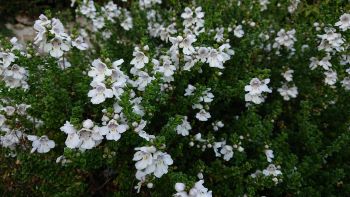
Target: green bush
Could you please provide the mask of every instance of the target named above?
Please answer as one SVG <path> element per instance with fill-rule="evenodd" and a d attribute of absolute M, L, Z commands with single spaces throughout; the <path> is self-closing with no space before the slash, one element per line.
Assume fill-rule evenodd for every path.
<path fill-rule="evenodd" d="M 168 0 L 97 2 L 83 0 L 75 2 L 76 15 L 70 17 L 68 12 L 45 11 L 35 23 L 36 37 L 33 42 L 22 45 L 14 39 L 1 39 L 0 59 L 0 145 L 0 193 L 6 196 L 215 196 L 350 196 L 350 101 L 350 56 L 349 52 L 350 28 L 350 3 L 346 0 L 319 1 L 297 0 L 232 0 L 222 1 L 208 0 L 182 1 Z"/>

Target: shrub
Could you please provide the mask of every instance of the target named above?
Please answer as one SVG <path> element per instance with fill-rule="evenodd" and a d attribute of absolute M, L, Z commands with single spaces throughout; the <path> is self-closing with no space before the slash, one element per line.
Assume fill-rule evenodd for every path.
<path fill-rule="evenodd" d="M 1 39 L 0 68 L 0 90 L 1 170 L 0 192 L 9 196 L 183 196 L 350 196 L 349 132 L 350 116 L 350 57 L 349 50 L 350 8 L 347 0 L 323 1 L 277 0 L 242 1 L 238 0 L 220 1 L 197 0 L 193 1 L 155 0 L 95 2 L 85 0 L 75 2 L 76 15 L 59 20 L 60 14 L 48 10 L 35 21 L 36 36 L 33 42 L 22 45 L 15 39 Z"/>

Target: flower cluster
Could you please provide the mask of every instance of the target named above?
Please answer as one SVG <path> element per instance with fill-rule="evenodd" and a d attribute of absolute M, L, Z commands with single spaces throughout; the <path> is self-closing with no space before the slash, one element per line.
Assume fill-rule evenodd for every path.
<path fill-rule="evenodd" d="M 268 0 L 249 1 L 237 0 L 215 5 L 221 12 L 211 12 L 212 1 L 182 2 L 157 0 L 111 1 L 102 4 L 92 0 L 73 1 L 72 8 L 76 4 L 76 24 L 65 23 L 66 30 L 61 20 L 41 14 L 34 24 L 35 36 L 33 45 L 29 44 L 25 47 L 14 38 L 7 42 L 0 41 L 0 145 L 8 149 L 6 157 L 18 155 L 15 162 L 30 161 L 38 157 L 27 157 L 22 153 L 50 153 L 41 157 L 46 161 L 55 157 L 57 165 L 67 166 L 53 172 L 75 168 L 64 180 L 72 186 L 66 191 L 77 190 L 80 195 L 82 189 L 66 179 L 83 180 L 97 178 L 105 183 L 95 190 L 116 188 L 116 196 L 127 195 L 132 184 L 139 193 L 147 195 L 170 196 L 174 190 L 162 186 L 175 183 L 176 197 L 212 197 L 212 189 L 217 196 L 242 196 L 261 195 L 267 191 L 276 196 L 313 187 L 313 177 L 324 177 L 325 183 L 333 186 L 336 179 L 339 191 L 346 187 L 342 182 L 347 168 L 335 162 L 329 163 L 329 168 L 340 169 L 336 178 L 328 180 L 328 176 L 303 176 L 313 166 L 310 159 L 302 162 L 302 158 L 313 158 L 315 152 L 319 154 L 316 159 L 327 163 L 327 157 L 337 153 L 348 141 L 349 111 L 345 109 L 350 83 L 350 66 L 349 44 L 350 15 L 346 12 L 339 17 L 327 14 L 316 23 L 312 17 L 301 18 L 307 21 L 303 26 L 297 24 L 301 19 L 300 15 L 308 15 L 309 7 L 298 11 L 303 2 L 299 0 L 280 2 Z M 17 177 L 17 169 L 22 174 L 28 174 L 26 163 L 21 168 L 16 168 L 13 177 Z M 206 182 L 211 189 L 204 187 L 203 173 L 209 173 Z M 272 11 L 284 15 L 275 22 Z M 36 168 L 40 169 L 51 162 L 38 162 Z M 281 188 L 273 188 L 282 181 L 289 182 L 291 187 L 280 184 Z M 193 172 L 200 172 L 197 176 L 200 180 L 194 184 Z M 318 162 L 314 172 L 318 173 L 322 163 Z M 140 191 L 145 184 L 151 193 Z M 46 182 L 41 173 L 37 183 Z M 326 113 L 337 111 L 334 119 Z M 320 78 L 319 70 L 325 82 L 314 82 Z M 54 156 L 64 144 L 64 152 Z M 126 164 L 135 163 L 135 168 L 127 168 Z M 332 24 L 322 20 L 332 18 Z M 295 134 L 296 127 L 303 135 Z M 162 188 L 153 188 L 158 183 Z M 273 88 L 277 94 L 271 94 Z M 299 39 L 299 34 L 306 38 Z M 311 31 L 305 33 L 304 28 Z"/>
<path fill-rule="evenodd" d="M 186 189 L 186 185 L 183 183 L 176 183 L 175 186 L 176 193 L 172 196 L 177 197 L 212 197 L 212 191 L 208 190 L 207 188 L 203 186 L 204 182 L 204 180 L 199 180 L 201 181 L 196 182 L 194 186 L 187 192 Z"/>
<path fill-rule="evenodd" d="M 260 177 L 262 176 L 272 178 L 272 181 L 276 184 L 277 184 L 282 181 L 281 177 L 282 173 L 280 169 L 280 166 L 277 166 L 277 167 L 273 164 L 269 164 L 263 171 L 259 170 L 258 169 L 255 173 L 251 174 L 251 177 L 255 179 Z"/>
<path fill-rule="evenodd" d="M 110 1 L 103 6 L 99 12 L 96 8 L 93 0 L 84 0 L 80 6 L 79 7 L 77 11 L 87 18 L 92 21 L 92 30 L 96 32 L 101 30 L 102 29 L 106 26 L 106 21 L 111 22 L 112 24 L 116 23 L 116 19 L 120 20 L 120 25 L 123 29 L 127 31 L 131 29 L 133 26 L 133 20 L 128 10 L 120 7 L 111 1 Z M 110 37 L 111 33 L 107 30 L 103 32 L 104 36 Z"/>
<path fill-rule="evenodd" d="M 226 144 L 226 140 L 222 140 L 224 141 L 215 142 L 213 143 L 213 147 L 212 145 L 216 157 L 220 157 L 222 156 L 225 161 L 230 161 L 234 154 L 234 152 L 232 151 L 236 150 L 239 152 L 243 152 L 244 150 L 245 149 L 241 146 L 241 142 L 237 143 L 239 144 L 234 144 L 233 146 Z M 240 136 L 240 139 L 243 139 L 243 136 Z M 220 152 L 219 150 L 220 148 Z"/>
<path fill-rule="evenodd" d="M 207 89 L 203 91 L 198 99 L 198 101 L 192 105 L 193 110 L 194 109 L 198 109 L 200 111 L 196 114 L 196 118 L 200 121 L 208 121 L 211 117 L 210 113 L 206 110 L 209 110 L 209 106 L 208 104 L 212 102 L 214 98 L 214 95 L 209 91 L 212 89 L 208 88 Z M 189 84 L 186 90 L 185 96 L 191 96 L 193 95 L 195 90 L 197 88 Z"/>
<path fill-rule="evenodd" d="M 296 98 L 298 94 L 298 90 L 296 86 L 293 84 L 294 85 L 290 85 L 288 84 L 292 84 L 293 80 L 293 76 L 294 70 L 293 70 L 290 69 L 283 73 L 282 74 L 282 75 L 286 81 L 286 82 L 282 84 L 282 87 L 277 89 L 277 90 L 283 98 L 283 99 L 287 101 L 291 99 L 289 98 Z"/>
<path fill-rule="evenodd" d="M 15 50 L 20 50 L 22 49 L 18 47 L 17 39 L 15 39 L 13 43 L 12 41 L 11 43 L 13 47 L 11 50 L 1 51 L 0 52 L 0 80 L 3 80 L 8 88 L 17 88 L 28 89 L 29 85 L 27 84 L 28 72 L 25 68 L 20 66 L 16 63 L 16 59 L 18 59 L 18 57 L 12 52 Z"/>
<path fill-rule="evenodd" d="M 19 104 L 14 106 L 10 105 L 3 107 L 0 105 L 1 109 L 0 110 L 0 131 L 6 133 L 2 136 L 0 136 L 0 145 L 4 147 L 9 148 L 14 151 L 17 145 L 26 138 L 31 141 L 33 141 L 32 148 L 31 152 L 46 153 L 50 151 L 55 145 L 54 141 L 47 139 L 49 138 L 45 135 L 39 138 L 33 135 L 28 135 L 25 133 L 26 129 L 25 124 L 28 120 L 34 127 L 38 128 L 43 125 L 42 121 L 34 118 L 27 113 L 27 109 L 32 106 L 22 103 L 24 104 Z M 3 100 L 2 103 L 7 104 L 9 102 Z"/>
<path fill-rule="evenodd" d="M 251 177 L 255 179 L 261 177 L 262 175 L 266 177 L 272 177 L 272 181 L 276 184 L 277 184 L 280 182 L 282 182 L 282 176 L 281 178 L 282 173 L 280 169 L 282 167 L 278 166 L 276 168 L 276 165 L 272 163 L 272 162 L 275 157 L 273 151 L 274 150 L 269 149 L 269 145 L 265 145 L 265 151 L 264 151 L 268 162 L 270 163 L 267 167 L 267 168 L 262 171 L 261 170 L 257 170 L 255 173 L 251 174 Z"/>
<path fill-rule="evenodd" d="M 28 140 L 32 141 L 32 146 L 31 153 L 35 152 L 36 150 L 39 153 L 46 153 L 50 151 L 50 149 L 54 148 L 55 146 L 55 142 L 53 140 L 49 140 L 47 136 L 45 135 L 44 135 L 40 137 L 33 135 L 29 135 L 27 136 Z"/>
<path fill-rule="evenodd" d="M 67 147 L 72 149 L 77 148 L 78 148 L 82 150 L 91 149 L 101 143 L 101 142 L 103 138 L 100 127 L 94 125 L 94 123 L 89 119 L 88 119 L 83 122 L 83 127 L 79 130 L 76 129 L 71 123 L 67 121 L 60 129 L 62 131 L 68 135 L 66 140 L 65 143 Z"/>
<path fill-rule="evenodd" d="M 139 182 L 140 188 L 142 183 L 146 181 L 146 176 L 152 174 L 156 177 L 159 178 L 161 177 L 168 172 L 168 166 L 173 164 L 173 161 L 170 155 L 166 153 L 162 152 L 158 150 L 153 146 L 146 146 L 142 147 L 138 147 L 134 149 L 138 152 L 134 153 L 133 161 L 136 161 L 135 166 L 137 170 L 136 174 L 136 178 L 140 181 L 140 184 Z"/>
<path fill-rule="evenodd" d="M 189 134 L 189 132 L 192 128 L 190 124 L 187 119 L 187 116 L 185 116 L 184 118 L 183 116 L 182 123 L 176 127 L 177 134 L 184 136 L 190 135 Z"/>
<path fill-rule="evenodd" d="M 60 20 L 56 18 L 48 19 L 45 15 L 41 14 L 38 20 L 35 21 L 34 28 L 36 32 L 36 36 L 34 40 L 34 44 L 38 46 L 40 51 L 48 53 L 53 57 L 58 59 L 62 57 L 64 53 L 69 51 L 72 45 L 80 50 L 85 50 L 89 47 L 83 40 L 81 36 L 76 37 L 76 39 L 72 41 L 72 37 L 65 32 L 65 28 Z"/>
<path fill-rule="evenodd" d="M 88 73 L 89 76 L 92 77 L 92 81 L 90 84 L 93 89 L 88 92 L 88 97 L 91 97 L 91 102 L 94 104 L 99 104 L 104 102 L 107 98 L 111 98 L 115 96 L 117 100 L 124 91 L 123 89 L 126 85 L 128 78 L 125 74 L 121 71 L 119 66 L 125 61 L 122 59 L 116 61 L 109 67 L 99 59 L 95 59 L 92 63 L 91 69 Z"/>
<path fill-rule="evenodd" d="M 289 30 L 291 31 L 286 31 L 285 29 L 281 29 L 277 34 L 277 36 L 275 39 L 275 43 L 273 44 L 273 48 L 275 48 L 280 49 L 282 46 L 289 50 L 294 51 L 294 44 L 296 40 L 295 35 L 296 32 L 295 29 Z"/>
<path fill-rule="evenodd" d="M 335 28 L 331 27 L 325 27 L 324 30 L 325 34 L 317 35 L 317 37 L 321 40 L 317 49 L 327 54 L 320 60 L 316 57 L 311 57 L 310 60 L 310 65 L 309 65 L 312 70 L 316 69 L 318 67 L 323 67 L 324 71 L 325 78 L 324 83 L 334 88 L 338 78 L 337 70 L 333 66 L 331 62 L 332 58 L 339 53 L 341 54 L 343 51 L 347 50 L 349 46 L 345 45 L 345 39 L 343 38 L 341 33 L 337 33 Z M 349 14 L 346 13 L 339 17 L 339 21 L 334 24 L 337 27 L 342 31 L 348 30 L 349 24 L 350 19 Z M 345 90 L 349 90 L 350 86 L 349 84 L 350 80 L 349 76 L 345 76 L 341 82 L 341 83 Z M 349 64 L 347 55 L 340 55 L 340 64 L 345 66 L 345 65 Z"/>
<path fill-rule="evenodd" d="M 270 81 L 270 79 L 265 79 L 261 81 L 261 80 L 257 78 L 253 78 L 252 80 L 251 78 L 250 84 L 245 86 L 244 90 L 248 93 L 245 94 L 245 101 L 247 102 L 251 102 L 255 104 L 260 104 L 265 101 L 265 97 L 263 94 L 264 92 L 271 93 L 272 91 L 273 90 L 269 89 L 267 85 Z"/>

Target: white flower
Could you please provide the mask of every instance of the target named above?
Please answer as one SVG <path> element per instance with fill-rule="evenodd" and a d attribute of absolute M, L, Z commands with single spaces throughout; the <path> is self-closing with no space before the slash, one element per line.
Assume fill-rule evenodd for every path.
<path fill-rule="evenodd" d="M 149 62 L 149 58 L 141 51 L 140 51 L 138 47 L 136 47 L 133 53 L 134 58 L 131 60 L 130 64 L 135 66 L 135 68 L 140 69 L 144 67 L 146 63 L 147 64 Z"/>
<path fill-rule="evenodd" d="M 149 141 L 156 138 L 155 137 L 154 135 L 151 135 L 147 133 L 143 130 L 138 133 L 139 136 L 147 141 Z"/>
<path fill-rule="evenodd" d="M 187 116 L 185 116 L 182 121 L 182 124 L 178 125 L 176 128 L 177 134 L 184 136 L 190 135 L 189 134 L 189 132 L 192 128 L 190 124 L 187 120 Z"/>
<path fill-rule="evenodd" d="M 339 27 L 342 31 L 346 31 L 346 30 L 350 29 L 350 14 L 346 13 L 344 13 L 344 14 L 340 16 L 339 21 L 335 23 L 335 26 L 339 26 Z"/>
<path fill-rule="evenodd" d="M 250 175 L 252 178 L 256 178 L 262 174 L 262 171 L 260 170 L 256 170 L 256 172 L 255 172 Z"/>
<path fill-rule="evenodd" d="M 292 14 L 293 13 L 295 12 L 298 7 L 298 5 L 300 2 L 300 0 L 291 0 L 291 3 L 288 7 L 288 12 Z"/>
<path fill-rule="evenodd" d="M 210 92 L 208 92 L 212 89 L 209 88 L 207 89 L 203 92 L 201 97 L 199 98 L 199 102 L 211 103 L 213 101 L 214 95 Z"/>
<path fill-rule="evenodd" d="M 41 14 L 39 17 L 39 19 L 35 21 L 34 26 L 34 30 L 35 30 L 37 34 L 35 38 L 34 39 L 34 43 L 35 45 L 39 45 L 45 43 L 47 38 L 46 37 L 46 32 L 47 32 L 46 28 L 51 22 L 45 15 Z"/>
<path fill-rule="evenodd" d="M 121 135 L 121 133 L 123 133 L 128 129 L 128 125 L 124 124 L 117 124 L 119 123 L 115 120 L 113 119 L 108 122 L 107 126 L 103 127 L 107 132 L 105 133 L 107 141 L 108 140 L 113 140 L 118 141 L 120 139 Z"/>
<path fill-rule="evenodd" d="M 344 89 L 346 90 L 350 90 L 350 77 L 346 77 L 341 81 L 342 87 L 346 88 Z"/>
<path fill-rule="evenodd" d="M 79 135 L 76 132 L 76 131 L 73 132 L 68 134 L 67 138 L 65 142 L 65 145 L 69 148 L 73 149 L 79 147 L 80 141 L 81 143 Z"/>
<path fill-rule="evenodd" d="M 208 62 L 210 67 L 214 67 L 222 69 L 224 69 L 223 63 L 224 59 L 220 53 L 215 49 L 210 49 L 209 54 L 207 60 L 207 64 Z"/>
<path fill-rule="evenodd" d="M 222 121 L 218 121 L 214 123 L 212 123 L 213 129 L 214 131 L 218 131 L 220 127 L 221 128 L 224 127 L 224 123 Z"/>
<path fill-rule="evenodd" d="M 198 62 L 198 60 L 193 58 L 194 57 L 185 55 L 184 58 L 185 64 L 183 68 L 183 70 L 190 71 L 193 66 Z"/>
<path fill-rule="evenodd" d="M 72 40 L 72 46 L 73 46 L 79 49 L 80 50 L 84 50 L 88 49 L 88 44 L 84 42 L 83 38 L 82 36 L 78 36 L 73 42 Z"/>
<path fill-rule="evenodd" d="M 4 81 L 6 86 L 10 88 L 16 88 L 20 87 L 24 89 L 28 89 L 27 79 L 28 77 L 28 71 L 16 64 L 14 64 L 1 71 L 1 66 L 0 69 L 0 76 L 2 71 L 3 82 Z"/>
<path fill-rule="evenodd" d="M 187 36 L 187 37 L 183 39 L 181 43 L 179 45 L 180 48 L 183 48 L 183 53 L 186 55 L 190 55 L 194 53 L 195 51 L 194 47 L 192 46 L 192 42 L 193 43 L 197 40 L 195 36 L 190 34 L 188 35 Z"/>
<path fill-rule="evenodd" d="M 232 50 L 230 44 L 226 43 L 222 44 L 219 48 L 219 52 L 221 56 L 223 59 L 223 63 L 224 63 L 229 60 L 230 60 L 231 56 L 234 55 L 235 51 L 234 53 L 234 50 Z"/>
<path fill-rule="evenodd" d="M 162 74 L 166 77 L 169 77 L 173 75 L 175 70 L 176 70 L 176 68 L 169 59 L 164 59 L 163 61 L 163 65 L 159 67 L 159 72 L 164 73 Z"/>
<path fill-rule="evenodd" d="M 340 61 L 340 65 L 345 65 L 350 64 L 350 55 L 342 55 Z"/>
<path fill-rule="evenodd" d="M 175 186 L 175 190 L 178 192 L 172 196 L 177 197 L 212 197 L 212 191 L 208 191 L 208 189 L 203 186 L 204 180 L 199 180 L 201 181 L 196 182 L 194 186 L 190 190 L 188 194 L 185 190 L 187 186 L 183 183 L 176 183 Z"/>
<path fill-rule="evenodd" d="M 194 187 L 189 191 L 189 196 L 192 197 L 192 196 L 195 197 L 212 197 L 212 191 L 210 191 L 206 188 L 203 186 L 204 180 L 199 180 L 201 181 L 196 182 Z"/>
<path fill-rule="evenodd" d="M 330 62 L 331 58 L 330 54 L 327 54 L 326 56 L 321 59 L 321 61 L 320 61 L 316 58 L 315 57 L 311 57 L 310 60 L 311 61 L 310 66 L 309 64 L 311 70 L 313 70 L 319 66 L 320 66 L 325 70 L 329 70 L 332 66 L 332 64 Z"/>
<path fill-rule="evenodd" d="M 328 61 L 332 59 L 331 58 L 330 54 L 328 54 L 324 57 L 323 57 L 321 61 L 319 61 L 319 65 L 323 67 L 325 70 L 329 70 L 332 66 L 332 64 Z"/>
<path fill-rule="evenodd" d="M 234 30 L 234 36 L 237 36 L 235 37 L 240 38 L 244 36 L 244 32 L 242 28 L 242 25 L 240 25 L 236 26 L 236 28 Z"/>
<path fill-rule="evenodd" d="M 326 76 L 325 81 L 326 84 L 331 85 L 331 86 L 335 84 L 337 80 L 337 73 L 335 71 L 331 70 L 328 70 L 324 72 L 325 76 Z"/>
<path fill-rule="evenodd" d="M 69 45 L 62 39 L 64 38 L 55 37 L 50 43 L 46 43 L 44 47 L 44 50 L 45 52 L 49 52 L 52 57 L 59 58 L 64 54 L 62 53 L 69 51 Z"/>
<path fill-rule="evenodd" d="M 214 39 L 216 42 L 220 42 L 224 40 L 224 28 L 222 27 L 220 28 L 216 28 L 215 32 L 216 30 L 216 36 L 215 34 Z"/>
<path fill-rule="evenodd" d="M 341 46 L 344 44 L 344 39 L 343 39 L 341 34 L 340 33 L 336 33 L 336 29 L 332 28 L 324 28 L 325 34 L 321 35 L 317 35 L 317 37 L 321 38 L 321 41 L 318 47 L 318 50 L 323 50 L 327 52 L 331 52 L 334 50 L 339 51 L 343 51 L 344 49 L 345 48 Z"/>
<path fill-rule="evenodd" d="M 271 163 L 273 158 L 274 158 L 274 155 L 273 150 L 271 150 L 267 149 L 266 151 L 265 149 L 265 154 L 268 162 Z"/>
<path fill-rule="evenodd" d="M 101 17 L 97 17 L 92 19 L 93 25 L 93 29 L 94 31 L 98 31 L 98 30 L 103 28 L 105 26 L 105 22 L 104 17 L 100 16 Z"/>
<path fill-rule="evenodd" d="M 1 63 L 3 67 L 8 68 L 6 67 L 10 66 L 11 63 L 14 62 L 17 57 L 12 53 L 10 52 L 8 53 L 4 52 L 0 52 L 0 58 L 2 58 L 2 61 L 0 61 L 0 65 Z"/>
<path fill-rule="evenodd" d="M 246 86 L 245 87 L 245 91 L 249 92 L 251 94 L 260 94 L 264 92 L 271 92 L 267 85 L 270 81 L 270 79 L 265 79 L 262 81 L 257 78 L 253 78 L 250 82 L 250 84 Z"/>
<path fill-rule="evenodd" d="M 24 68 L 19 66 L 20 65 L 14 64 L 12 66 L 8 67 L 8 69 L 4 71 L 3 75 L 6 77 L 11 77 L 15 79 L 20 80 L 26 77 L 27 73 L 27 72 Z"/>
<path fill-rule="evenodd" d="M 121 26 L 124 30 L 129 31 L 131 28 L 132 30 L 133 24 L 133 20 L 131 16 L 129 11 L 125 11 L 125 20 L 120 24 Z"/>
<path fill-rule="evenodd" d="M 113 82 L 112 87 L 113 92 L 116 98 L 119 99 L 122 94 L 124 93 L 124 89 L 123 89 L 126 85 L 127 84 L 128 76 L 123 73 L 119 68 L 119 64 L 120 65 L 125 61 L 122 59 L 119 60 L 114 62 L 111 76 L 111 81 Z"/>
<path fill-rule="evenodd" d="M 53 18 L 52 17 L 51 24 L 52 28 L 50 29 L 50 33 L 54 34 L 57 37 L 65 37 L 68 35 L 64 33 L 64 27 L 62 23 L 59 19 Z"/>
<path fill-rule="evenodd" d="M 180 191 L 182 192 L 177 192 L 177 193 L 172 196 L 174 197 L 189 197 L 186 191 Z"/>
<path fill-rule="evenodd" d="M 133 112 L 141 116 L 144 116 L 144 110 L 141 104 L 142 98 L 143 97 L 137 97 L 135 98 L 130 101 L 133 105 Z"/>
<path fill-rule="evenodd" d="M 288 85 L 287 84 L 283 84 L 282 87 L 277 89 L 277 90 L 283 98 L 283 99 L 287 101 L 291 99 L 289 98 L 295 98 L 297 97 L 298 93 L 297 87 L 293 86 L 294 87 L 288 87 Z"/>
<path fill-rule="evenodd" d="M 250 84 L 246 86 L 245 87 L 245 91 L 249 93 L 246 93 L 245 96 L 245 101 L 248 102 L 252 102 L 256 104 L 260 104 L 261 103 L 265 100 L 262 94 L 262 93 L 266 92 L 271 94 L 272 90 L 268 88 L 267 84 L 270 82 L 270 79 L 265 79 L 262 81 L 261 81 L 257 78 L 253 78 L 250 82 Z"/>
<path fill-rule="evenodd" d="M 150 135 L 145 132 L 144 129 L 147 123 L 147 121 L 141 120 L 140 123 L 135 126 L 134 130 L 137 134 L 138 132 L 138 135 L 148 141 L 150 141 L 150 140 L 155 138 L 155 136 L 154 135 Z"/>
<path fill-rule="evenodd" d="M 176 23 L 174 23 L 170 24 L 168 27 L 164 28 L 163 29 L 161 25 L 159 35 L 161 39 L 161 40 L 165 41 L 167 43 L 169 40 L 171 35 L 175 34 L 176 33 L 177 33 L 176 27 Z"/>
<path fill-rule="evenodd" d="M 136 81 L 135 80 L 135 84 L 138 90 L 140 91 L 144 91 L 146 87 L 154 78 L 154 77 L 149 76 L 149 74 L 147 72 L 141 71 L 137 73 L 138 77 Z"/>
<path fill-rule="evenodd" d="M 95 18 L 96 14 L 96 8 L 94 4 L 94 1 L 92 0 L 84 0 L 82 6 L 81 6 L 79 11 L 85 16 L 92 19 Z"/>
<path fill-rule="evenodd" d="M 181 15 L 181 17 L 185 19 L 189 19 L 192 18 L 193 14 L 193 11 L 188 7 L 186 7 L 184 11 Z"/>
<path fill-rule="evenodd" d="M 289 31 L 286 32 L 284 29 L 282 29 L 277 33 L 277 37 L 275 39 L 275 43 L 273 44 L 273 48 L 278 48 L 279 50 L 280 46 L 282 46 L 286 47 L 288 49 L 293 50 L 294 42 L 296 41 L 295 34 L 296 33 L 295 29 L 293 29 Z"/>
<path fill-rule="evenodd" d="M 200 47 L 197 52 L 197 54 L 198 52 L 197 57 L 200 61 L 204 63 L 205 61 L 206 63 L 209 53 L 209 49 L 205 47 Z"/>
<path fill-rule="evenodd" d="M 111 76 L 112 72 L 107 66 L 105 63 L 103 63 L 100 59 L 96 59 L 92 62 L 92 66 L 91 69 L 88 73 L 88 76 L 93 77 L 93 80 L 97 82 L 101 82 L 106 79 L 104 78 L 107 76 Z"/>
<path fill-rule="evenodd" d="M 319 61 L 316 57 L 312 57 L 308 60 L 310 60 L 310 65 L 309 66 L 311 70 L 313 70 L 317 68 L 319 64 Z"/>
<path fill-rule="evenodd" d="M 61 131 L 63 131 L 68 135 L 66 140 L 65 143 L 67 147 L 72 149 L 77 148 L 79 148 L 83 150 L 87 149 L 91 149 L 97 145 L 102 141 L 103 137 L 101 133 L 101 128 L 94 126 L 94 123 L 89 119 L 88 119 L 83 122 L 83 128 L 78 131 L 78 133 L 74 126 L 67 121 L 64 126 L 60 127 Z"/>
<path fill-rule="evenodd" d="M 233 147 L 229 145 L 224 145 L 221 150 L 220 153 L 224 155 L 224 160 L 228 161 L 232 158 L 234 153 L 233 152 Z"/>
<path fill-rule="evenodd" d="M 265 169 L 264 169 L 262 173 L 266 176 L 271 176 L 271 175 L 276 177 L 277 176 L 282 174 L 282 172 L 273 164 L 269 164 L 269 166 Z"/>
<path fill-rule="evenodd" d="M 67 68 L 71 67 L 71 63 L 67 60 L 67 58 L 60 57 L 58 60 L 58 63 L 61 69 L 63 70 Z"/>
<path fill-rule="evenodd" d="M 196 87 L 195 87 L 190 84 L 187 85 L 189 86 L 185 89 L 185 93 L 184 96 L 189 96 L 193 95 L 193 93 L 196 89 Z"/>
<path fill-rule="evenodd" d="M 67 134 L 71 134 L 76 132 L 76 130 L 72 124 L 68 121 L 66 121 L 64 125 L 65 126 L 63 126 L 59 129 Z"/>
<path fill-rule="evenodd" d="M 16 147 L 14 146 L 20 142 L 20 138 L 24 135 L 23 134 L 21 131 L 17 130 L 11 130 L 13 131 L 8 131 L 4 136 L 0 136 L 0 144 L 4 147 L 10 148 L 12 149 Z"/>
<path fill-rule="evenodd" d="M 4 115 L 0 114 L 0 129 L 2 125 L 3 127 L 4 122 L 5 124 L 6 118 Z"/>
<path fill-rule="evenodd" d="M 197 35 L 198 35 L 203 32 L 204 32 L 204 22 L 203 18 L 204 16 L 204 12 L 202 12 L 202 8 L 201 7 L 197 7 L 194 11 L 190 8 L 188 7 L 186 7 L 184 13 L 181 14 L 181 17 L 184 19 L 183 24 L 185 26 L 185 30 L 188 30 L 193 32 Z M 195 12 L 195 17 L 194 15 Z"/>
<path fill-rule="evenodd" d="M 82 129 L 78 131 L 79 141 L 77 148 L 86 149 L 91 149 L 100 143 L 103 138 L 99 130 L 100 130 L 99 128 L 95 126 L 93 129 L 83 128 Z"/>
<path fill-rule="evenodd" d="M 28 140 L 32 141 L 32 146 L 31 153 L 35 152 L 36 150 L 39 153 L 46 153 L 50 151 L 50 149 L 54 148 L 55 146 L 55 142 L 53 140 L 49 140 L 47 136 L 45 135 L 38 137 L 33 135 L 29 135 L 27 136 Z"/>
<path fill-rule="evenodd" d="M 3 107 L 2 109 L 6 114 L 7 116 L 11 116 L 15 115 L 16 108 L 12 106 L 5 106 L 7 107 Z"/>
<path fill-rule="evenodd" d="M 270 2 L 269 0 L 259 0 L 260 6 L 260 8 L 261 6 L 260 11 L 263 11 L 267 9 L 267 5 L 271 3 Z"/>
<path fill-rule="evenodd" d="M 173 161 L 170 155 L 166 153 L 163 153 L 159 151 L 158 151 L 152 156 L 155 158 L 154 162 L 153 162 L 155 166 L 154 175 L 158 178 L 159 178 L 168 172 L 168 166 L 173 164 Z"/>
<path fill-rule="evenodd" d="M 139 0 L 139 5 L 141 9 L 149 8 L 153 5 L 158 4 L 156 3 L 161 4 L 162 1 L 160 0 Z"/>
<path fill-rule="evenodd" d="M 145 146 L 143 147 L 139 147 L 134 149 L 138 151 L 134 154 L 133 161 L 137 161 L 135 165 L 136 169 L 138 170 L 142 170 L 146 168 L 150 165 L 152 165 L 153 161 L 153 153 L 157 152 L 156 151 L 156 148 L 153 146 L 148 146 L 150 147 Z"/>
<path fill-rule="evenodd" d="M 91 102 L 94 104 L 99 104 L 105 101 L 106 98 L 112 98 L 113 96 L 113 91 L 110 89 L 106 88 L 105 84 L 103 83 L 96 82 L 92 82 L 91 85 L 94 89 L 90 90 L 88 93 L 88 97 L 91 97 Z"/>
<path fill-rule="evenodd" d="M 206 111 L 203 109 L 202 109 L 196 114 L 196 118 L 201 121 L 207 121 L 210 117 L 211 119 L 211 117 L 210 113 Z"/>
<path fill-rule="evenodd" d="M 106 16 L 107 20 L 111 21 L 112 23 L 116 23 L 115 22 L 114 18 L 119 17 L 119 16 L 121 13 L 120 9 L 117 5 L 112 2 L 114 1 L 110 1 L 102 7 L 102 11 L 105 16 Z"/>
<path fill-rule="evenodd" d="M 285 80 L 289 82 L 293 81 L 293 76 L 294 70 L 288 69 L 290 70 L 285 71 L 287 72 L 282 73 L 282 75 L 285 79 Z"/>
<path fill-rule="evenodd" d="M 60 164 L 65 165 L 67 163 L 71 163 L 71 160 L 67 159 L 65 159 L 67 158 L 63 155 L 60 156 L 56 158 L 56 163 L 62 163 Z"/>
<path fill-rule="evenodd" d="M 65 143 L 67 147 L 72 149 L 77 147 L 79 145 L 80 141 L 78 134 L 77 136 L 77 131 L 72 124 L 68 121 L 66 121 L 66 123 L 59 129 L 67 134 L 68 134 L 67 138 L 65 142 Z"/>
<path fill-rule="evenodd" d="M 135 150 L 139 150 L 134 154 L 133 161 L 137 161 L 135 165 L 136 169 L 137 169 L 136 176 L 137 179 L 143 181 L 145 180 L 147 175 L 153 173 L 155 177 L 160 178 L 160 177 L 168 172 L 168 166 L 173 164 L 173 160 L 169 154 L 159 151 L 158 152 L 154 146 L 143 146 L 145 147 L 141 147 L 135 148 Z"/>

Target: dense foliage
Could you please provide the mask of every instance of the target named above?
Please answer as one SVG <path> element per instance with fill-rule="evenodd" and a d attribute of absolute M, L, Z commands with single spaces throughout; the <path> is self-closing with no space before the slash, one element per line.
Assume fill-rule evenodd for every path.
<path fill-rule="evenodd" d="M 350 195 L 350 70 L 350 5 L 348 0 L 309 1 L 305 0 L 197 0 L 193 1 L 157 0 L 95 2 L 94 1 L 72 1 L 75 16 L 67 16 L 67 12 L 45 11 L 36 21 L 34 27 L 37 34 L 33 42 L 21 44 L 14 38 L 1 38 L 0 67 L 0 191 L 5 196 L 182 196 L 346 196 Z"/>

